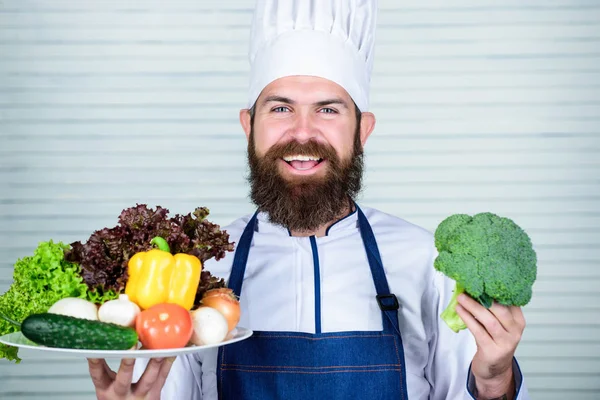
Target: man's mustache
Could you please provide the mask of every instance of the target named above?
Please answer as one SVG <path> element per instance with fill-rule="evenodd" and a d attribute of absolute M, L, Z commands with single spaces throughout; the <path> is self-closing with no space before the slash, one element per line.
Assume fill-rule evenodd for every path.
<path fill-rule="evenodd" d="M 280 159 L 287 156 L 294 155 L 314 156 L 323 159 L 333 160 L 337 159 L 337 154 L 334 148 L 328 144 L 317 142 L 316 140 L 312 140 L 302 143 L 294 140 L 288 142 L 272 146 L 266 153 L 265 157 L 272 160 Z"/>

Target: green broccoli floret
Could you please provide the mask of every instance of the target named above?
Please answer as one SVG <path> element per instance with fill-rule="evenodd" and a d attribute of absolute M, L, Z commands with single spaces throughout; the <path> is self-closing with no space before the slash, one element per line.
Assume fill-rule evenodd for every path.
<path fill-rule="evenodd" d="M 434 235 L 438 256 L 434 262 L 435 269 L 457 282 L 451 301 L 440 316 L 453 331 L 457 332 L 467 327 L 456 312 L 457 298 L 459 294 L 465 292 L 489 309 L 494 300 L 502 305 L 525 306 L 532 298 L 532 287 L 537 275 L 537 257 L 529 237 L 526 232 L 510 219 L 488 212 L 476 214 L 472 217 L 465 214 L 455 214 L 442 221 L 438 226 Z"/>

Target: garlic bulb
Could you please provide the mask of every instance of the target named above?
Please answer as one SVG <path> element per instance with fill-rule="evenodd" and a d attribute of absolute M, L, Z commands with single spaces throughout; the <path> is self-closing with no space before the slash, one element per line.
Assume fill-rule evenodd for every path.
<path fill-rule="evenodd" d="M 138 305 L 133 302 L 131 302 L 126 294 L 120 294 L 118 299 L 107 301 L 101 306 L 98 312 L 99 320 L 103 322 L 112 323 L 123 326 L 134 327 L 136 318 L 141 311 Z"/>

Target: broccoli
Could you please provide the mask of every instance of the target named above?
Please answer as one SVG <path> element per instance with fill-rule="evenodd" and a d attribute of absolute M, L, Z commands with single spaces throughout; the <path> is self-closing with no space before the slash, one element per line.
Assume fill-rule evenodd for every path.
<path fill-rule="evenodd" d="M 454 293 L 446 309 L 442 312 L 441 317 L 455 333 L 467 327 L 456 312 L 457 298 L 464 291 L 487 308 L 491 307 L 493 301 L 504 305 L 523 306 L 530 302 L 532 295 L 532 287 L 537 275 L 537 257 L 529 237 L 521 228 L 510 219 L 487 212 L 471 216 L 464 214 L 455 214 L 448 217 L 439 224 L 434 235 L 438 255 L 434 262 L 435 269 L 456 281 Z"/>

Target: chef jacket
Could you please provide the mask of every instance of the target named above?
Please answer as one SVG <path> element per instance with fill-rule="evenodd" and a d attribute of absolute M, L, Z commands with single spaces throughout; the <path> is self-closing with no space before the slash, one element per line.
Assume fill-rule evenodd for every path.
<path fill-rule="evenodd" d="M 320 295 L 321 332 L 382 330 L 382 314 L 376 300 L 376 291 L 358 226 L 358 217 L 355 211 L 328 228 L 324 237 L 293 237 L 287 229 L 269 222 L 267 214 L 260 213 L 245 273 L 243 294 L 240 299 L 241 313 L 240 326 L 257 331 L 283 331 L 315 333 L 316 297 Z M 407 221 L 372 208 L 361 206 L 375 234 L 391 293 L 395 294 L 400 304 L 398 315 L 404 350 L 408 396 L 410 400 L 473 399 L 474 379 L 470 374 L 470 364 L 476 351 L 475 339 L 467 328 L 455 334 L 439 316 L 452 298 L 455 282 L 434 269 L 433 264 L 437 254 L 432 233 Z M 218 399 L 216 373 L 218 349 L 209 349 L 176 358 L 162 391 L 161 399 L 186 400 L 214 400 Z M 234 256 L 232 252 L 220 261 L 208 260 L 203 267 L 213 275 L 228 279 Z M 230 235 L 230 240 L 237 243 L 252 215 L 246 215 L 224 228 Z M 516 400 L 526 400 L 530 398 L 516 358 L 513 362 L 517 393 Z M 133 380 L 138 380 L 148 360 L 137 359 Z M 320 281 L 320 293 L 315 293 L 315 277 Z"/>

